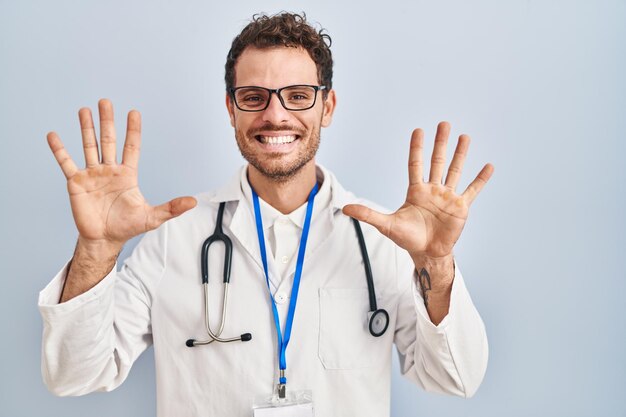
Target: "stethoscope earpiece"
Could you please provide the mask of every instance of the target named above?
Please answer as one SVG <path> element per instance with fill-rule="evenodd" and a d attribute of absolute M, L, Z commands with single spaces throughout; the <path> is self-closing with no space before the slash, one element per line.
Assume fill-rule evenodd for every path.
<path fill-rule="evenodd" d="M 234 338 L 226 340 L 223 340 L 211 339 L 207 341 L 203 341 L 199 342 L 194 339 L 188 339 L 185 343 L 187 347 L 193 347 L 197 345 L 201 345 L 208 344 L 216 340 L 222 342 L 238 341 L 239 340 L 243 342 L 249 341 L 253 338 L 252 337 L 251 333 L 244 333 L 238 338 Z"/>

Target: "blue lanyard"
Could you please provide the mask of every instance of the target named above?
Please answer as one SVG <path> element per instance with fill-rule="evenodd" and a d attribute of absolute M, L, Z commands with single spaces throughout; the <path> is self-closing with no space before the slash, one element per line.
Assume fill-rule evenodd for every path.
<path fill-rule="evenodd" d="M 307 210 L 300 242 L 296 267 L 285 329 L 285 334 L 283 339 L 276 303 L 271 293 L 268 270 L 265 240 L 259 202 L 259 198 L 256 192 L 252 189 L 253 200 L 259 244 L 267 284 L 271 299 L 274 319 L 277 333 L 279 364 L 281 375 L 279 381 L 280 384 L 286 384 L 287 381 L 284 372 L 286 368 L 286 359 L 285 352 L 290 339 L 293 321 L 303 266 L 306 246 L 312 214 L 314 199 L 318 189 L 317 182 L 308 196 Z"/>

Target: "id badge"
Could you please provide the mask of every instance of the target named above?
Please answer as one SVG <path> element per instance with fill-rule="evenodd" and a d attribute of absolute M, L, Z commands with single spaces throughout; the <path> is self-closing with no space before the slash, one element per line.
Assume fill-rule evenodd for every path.
<path fill-rule="evenodd" d="M 253 407 L 253 417 L 314 417 L 314 411 L 311 390 L 304 390 L 302 391 L 288 391 L 283 399 L 279 397 L 277 392 L 270 396 L 262 396 L 255 399 Z"/>

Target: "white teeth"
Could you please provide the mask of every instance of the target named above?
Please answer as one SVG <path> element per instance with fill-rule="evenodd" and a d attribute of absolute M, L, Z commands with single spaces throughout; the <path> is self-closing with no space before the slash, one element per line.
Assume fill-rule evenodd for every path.
<path fill-rule="evenodd" d="M 274 145 L 290 143 L 294 141 L 296 137 L 295 135 L 292 135 L 288 136 L 261 136 L 263 142 L 267 144 L 271 144 Z"/>

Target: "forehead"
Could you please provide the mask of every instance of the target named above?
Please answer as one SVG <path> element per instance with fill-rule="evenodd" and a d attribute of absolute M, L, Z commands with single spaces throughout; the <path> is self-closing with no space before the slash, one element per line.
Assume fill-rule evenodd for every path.
<path fill-rule="evenodd" d="M 307 52 L 303 48 L 285 47 L 278 47 L 262 49 L 247 47 L 239 57 L 235 66 L 235 86 L 255 85 L 270 88 L 278 88 L 289 85 L 298 84 L 308 84 L 317 85 L 318 81 L 316 65 Z"/>

